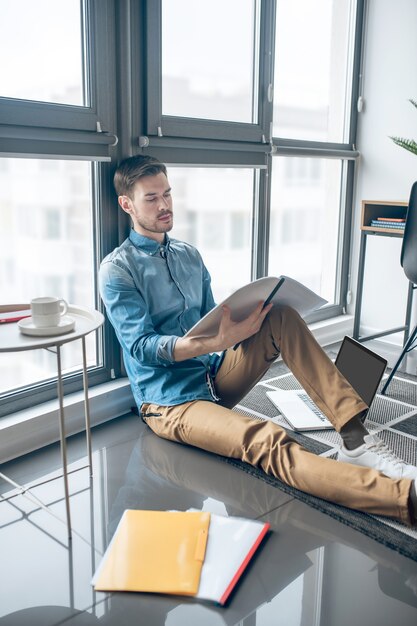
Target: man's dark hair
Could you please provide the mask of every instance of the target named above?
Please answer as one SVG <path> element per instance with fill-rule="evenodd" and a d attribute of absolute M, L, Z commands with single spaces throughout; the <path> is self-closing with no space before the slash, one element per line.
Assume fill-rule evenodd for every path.
<path fill-rule="evenodd" d="M 138 180 L 146 176 L 154 176 L 160 173 L 167 175 L 167 171 L 165 165 L 155 158 L 147 155 L 138 155 L 127 158 L 120 163 L 115 173 L 113 183 L 118 196 L 125 195 L 131 197 L 133 187 Z"/>

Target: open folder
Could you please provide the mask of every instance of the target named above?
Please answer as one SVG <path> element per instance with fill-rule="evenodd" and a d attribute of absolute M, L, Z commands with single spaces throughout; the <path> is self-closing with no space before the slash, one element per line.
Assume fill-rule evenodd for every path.
<path fill-rule="evenodd" d="M 105 553 L 92 582 L 97 591 L 136 591 L 188 595 L 195 595 L 198 591 L 202 566 L 205 554 L 211 513 L 203 512 L 180 512 L 133 510 L 125 510 L 114 536 Z"/>
<path fill-rule="evenodd" d="M 126 510 L 106 551 L 92 582 L 96 591 L 131 591 L 154 592 L 193 596 L 198 599 L 210 600 L 222 605 L 226 603 L 269 529 L 268 523 L 235 517 L 221 516 L 199 511 L 182 512 Z"/>
<path fill-rule="evenodd" d="M 222 605 L 226 603 L 255 554 L 270 527 L 269 523 L 237 517 L 229 517 L 212 514 L 209 531 L 209 536 L 205 558 L 201 574 L 200 584 L 196 597 L 200 599 L 211 600 Z"/>

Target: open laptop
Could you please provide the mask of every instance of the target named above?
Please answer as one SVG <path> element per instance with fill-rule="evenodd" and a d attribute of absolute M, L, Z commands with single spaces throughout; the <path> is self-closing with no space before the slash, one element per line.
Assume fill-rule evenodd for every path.
<path fill-rule="evenodd" d="M 335 364 L 339 370 L 368 406 L 370 407 L 387 364 L 387 360 L 346 335 L 343 341 L 336 359 Z M 314 403 L 304 390 L 277 390 L 265 392 L 269 398 L 294 430 L 299 431 L 329 429 L 334 428 L 327 418 Z"/>

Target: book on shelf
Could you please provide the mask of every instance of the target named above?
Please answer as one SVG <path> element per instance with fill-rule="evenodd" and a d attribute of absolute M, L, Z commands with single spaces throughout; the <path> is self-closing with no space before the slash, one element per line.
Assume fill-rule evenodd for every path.
<path fill-rule="evenodd" d="M 406 219 L 404 218 L 399 218 L 377 217 L 379 218 L 375 218 L 379 221 L 385 221 L 392 222 L 405 223 Z"/>
<path fill-rule="evenodd" d="M 405 228 L 405 222 L 397 222 L 385 220 L 386 221 L 378 220 L 372 220 L 371 222 L 371 226 L 377 228 L 386 228 L 400 230 L 404 230 Z"/>

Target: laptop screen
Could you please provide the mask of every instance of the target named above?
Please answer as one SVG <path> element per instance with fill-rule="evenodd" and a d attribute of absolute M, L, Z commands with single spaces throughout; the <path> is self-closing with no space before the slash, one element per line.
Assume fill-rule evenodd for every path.
<path fill-rule="evenodd" d="M 351 338 L 346 336 L 343 341 L 336 359 L 335 364 L 339 370 L 369 407 L 372 402 L 387 364 L 387 360 L 364 346 L 360 343 Z"/>

